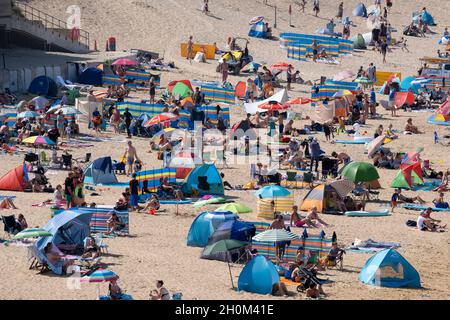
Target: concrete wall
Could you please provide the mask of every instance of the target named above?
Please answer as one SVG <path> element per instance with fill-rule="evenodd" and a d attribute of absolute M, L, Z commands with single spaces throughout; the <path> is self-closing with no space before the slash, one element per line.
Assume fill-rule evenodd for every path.
<path fill-rule="evenodd" d="M 79 53 L 85 53 L 89 52 L 89 48 L 76 42 L 73 42 L 60 32 L 48 29 L 45 29 L 42 25 L 33 23 L 30 21 L 18 16 L 14 16 L 10 21 L 10 29 L 20 31 L 45 40 L 48 44 L 52 44 L 57 47 L 64 48 L 68 51 Z"/>
<path fill-rule="evenodd" d="M 11 16 L 12 12 L 11 4 L 11 0 L 0 0 L 0 16 Z"/>
<path fill-rule="evenodd" d="M 34 67 L 32 68 L 26 68 L 7 70 L 4 69 L 0 70 L 0 90 L 7 88 L 14 92 L 24 93 L 27 92 L 29 86 L 32 80 L 36 77 L 42 75 L 46 75 L 56 81 L 56 77 L 59 76 L 63 77 L 65 79 L 69 79 L 69 70 L 67 62 L 66 64 L 55 65 Z"/>

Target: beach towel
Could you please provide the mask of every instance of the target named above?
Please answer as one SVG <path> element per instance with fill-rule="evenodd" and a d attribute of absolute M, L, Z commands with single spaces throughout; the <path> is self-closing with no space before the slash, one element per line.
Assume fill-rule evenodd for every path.
<path fill-rule="evenodd" d="M 413 210 L 420 211 L 425 210 L 431 206 L 420 205 L 418 204 L 406 204 L 402 207 L 405 209 L 409 210 Z M 450 208 L 441 208 L 431 207 L 432 211 L 439 212 L 450 212 Z"/>
<path fill-rule="evenodd" d="M 364 241 L 359 239 L 355 239 L 354 243 L 350 246 L 345 249 L 346 250 L 354 252 L 369 253 L 374 253 L 387 249 L 393 248 L 395 249 L 400 247 L 401 245 L 400 243 L 392 242 L 381 242 L 375 241 L 371 239 L 368 239 Z"/>

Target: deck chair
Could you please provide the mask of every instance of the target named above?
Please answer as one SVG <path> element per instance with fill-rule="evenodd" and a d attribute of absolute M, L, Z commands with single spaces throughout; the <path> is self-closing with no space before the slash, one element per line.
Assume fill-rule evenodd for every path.
<path fill-rule="evenodd" d="M 76 161 L 82 163 L 89 163 L 91 159 L 92 155 L 91 153 L 86 153 L 84 158 L 79 158 L 73 159 Z"/>
<path fill-rule="evenodd" d="M 308 183 L 310 188 L 312 189 L 314 186 L 314 174 L 311 172 L 305 172 L 303 176 L 303 178 L 302 182 L 304 183 Z"/>
<path fill-rule="evenodd" d="M 211 159 L 211 152 L 203 152 L 202 158 L 203 156 L 203 161 L 204 163 L 213 161 Z"/>
<path fill-rule="evenodd" d="M 337 259 L 332 260 L 328 260 L 326 266 L 324 266 L 328 269 L 336 269 L 343 270 L 343 259 L 344 261 L 343 255 L 346 253 L 345 250 L 342 250 L 336 258 Z"/>
<path fill-rule="evenodd" d="M 49 165 L 49 160 L 45 151 L 42 151 L 39 156 L 39 160 L 42 164 L 47 165 Z"/>
<path fill-rule="evenodd" d="M 40 275 L 41 274 L 51 271 L 51 270 L 45 260 L 44 258 L 43 260 L 42 254 L 38 252 L 37 248 L 33 245 L 34 246 L 28 247 L 28 261 L 31 261 L 29 268 L 29 270 L 38 270 Z"/>
<path fill-rule="evenodd" d="M 11 239 L 11 235 L 15 235 L 16 234 L 20 231 L 17 225 L 16 220 L 14 215 L 9 215 L 11 216 L 3 216 L 1 217 L 4 225 L 4 237 L 10 239 Z"/>
<path fill-rule="evenodd" d="M 222 169 L 225 168 L 227 168 L 225 153 L 223 150 L 216 150 L 216 158 L 215 165 L 216 163 L 216 162 L 222 164 Z"/>
<path fill-rule="evenodd" d="M 63 154 L 62 157 L 63 161 L 63 165 L 62 165 L 63 167 L 68 169 L 71 170 L 72 168 L 72 155 L 70 154 Z"/>
<path fill-rule="evenodd" d="M 297 178 L 297 173 L 294 171 L 287 171 L 286 174 L 287 174 L 286 181 L 286 187 L 287 187 L 293 183 L 294 183 L 296 188 L 298 186 L 298 182 L 296 176 Z"/>

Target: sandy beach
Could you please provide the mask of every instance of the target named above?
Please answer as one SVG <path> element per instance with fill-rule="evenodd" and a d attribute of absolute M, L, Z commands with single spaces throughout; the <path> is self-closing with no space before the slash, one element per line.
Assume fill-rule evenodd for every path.
<path fill-rule="evenodd" d="M 247 37 L 250 18 L 262 15 L 273 25 L 274 9 L 254 0 L 238 1 L 234 0 L 210 1 L 211 16 L 202 15 L 200 0 L 168 1 L 131 0 L 107 1 L 31 0 L 28 4 L 62 18 L 67 6 L 75 3 L 81 7 L 82 28 L 89 30 L 102 51 L 108 36 L 117 37 L 118 51 L 136 48 L 158 52 L 168 61 L 174 61 L 177 69 L 160 74 L 162 87 L 171 80 L 188 79 L 220 81 L 220 74 L 214 71 L 218 61 L 210 60 L 205 63 L 190 63 L 180 56 L 180 44 L 193 35 L 195 42 L 208 43 L 216 42 L 219 48 L 224 47 L 228 36 Z M 295 287 L 287 287 L 296 294 L 287 298 L 232 291 L 226 263 L 200 259 L 201 248 L 187 247 L 186 238 L 190 225 L 197 214 L 218 207 L 213 205 L 196 209 L 189 205 L 179 205 L 180 216 L 175 216 L 175 205 L 163 205 L 161 211 L 155 216 L 130 211 L 130 236 L 105 239 L 110 251 L 101 261 L 120 276 L 120 286 L 135 299 L 147 299 L 156 279 L 163 279 L 170 292 L 183 292 L 183 299 L 304 299 L 304 295 L 295 293 Z M 330 225 L 323 230 L 329 235 L 336 231 L 339 244 L 348 246 L 357 238 L 402 243 L 398 250 L 419 272 L 423 289 L 397 289 L 367 286 L 357 280 L 359 273 L 370 254 L 348 252 L 344 258 L 344 271 L 328 270 L 320 275 L 333 281 L 323 287 L 330 299 L 393 299 L 406 300 L 448 299 L 450 294 L 450 241 L 449 233 L 420 232 L 405 225 L 406 220 L 417 220 L 418 212 L 399 208 L 389 217 L 352 218 L 344 216 L 324 215 L 320 216 Z M 305 80 L 316 80 L 323 76 L 331 77 L 342 70 L 357 71 L 360 66 L 367 68 L 372 61 L 379 70 L 401 72 L 403 76 L 416 75 L 422 56 L 436 56 L 437 43 L 449 21 L 450 1 L 429 0 L 426 5 L 438 25 L 430 28 L 437 33 L 423 38 L 408 37 L 409 53 L 395 47 L 387 55 L 387 63 L 383 64 L 381 54 L 371 50 L 356 51 L 350 56 L 341 58 L 338 65 L 288 60 L 278 41 L 250 38 L 249 50 L 254 60 L 268 65 L 281 61 L 289 61 Z M 42 275 L 28 268 L 27 251 L 25 247 L 0 245 L 0 299 L 96 299 L 97 284 L 82 284 L 78 288 L 71 279 L 47 273 Z M 380 106 L 376 111 L 383 115 L 382 119 L 370 119 L 362 128 L 371 137 L 380 123 L 386 128 L 390 124 L 401 132 L 409 117 L 423 133 L 416 135 L 402 135 L 387 146 L 394 152 L 413 151 L 422 146 L 422 159 L 429 160 L 435 170 L 442 171 L 450 167 L 450 149 L 432 141 L 435 129 L 439 136 L 450 134 L 450 127 L 436 126 L 426 123 L 430 112 L 398 112 L 396 119 Z M 300 13 L 297 5 L 287 0 L 271 0 L 277 7 L 277 29 L 272 30 L 275 36 L 282 32 L 314 33 L 336 15 L 338 0 L 322 0 L 319 17 L 314 17 L 311 3 L 307 4 L 306 13 Z M 31 206 L 52 198 L 52 194 L 40 193 L 22 193 L 1 191 L 0 195 L 14 195 L 18 210 L 0 211 L 1 215 L 23 213 L 31 226 L 43 227 L 50 218 L 50 208 Z M 93 160 L 104 155 L 118 160 L 126 148 L 126 135 L 117 136 L 109 129 L 98 136 L 110 141 L 93 142 L 94 147 L 70 149 L 74 157 L 84 157 L 86 152 L 91 152 Z M 389 22 L 398 30 L 392 37 L 401 38 L 403 28 L 410 23 L 412 12 L 421 10 L 424 1 L 412 0 L 396 0 L 389 16 Z M 348 153 L 353 160 L 371 162 L 364 152 L 364 145 L 343 145 L 327 143 L 323 134 L 316 134 L 321 147 L 328 155 L 333 151 Z M 162 162 L 156 159 L 156 152 L 149 153 L 149 139 L 133 137 L 132 141 L 144 163 L 144 169 L 161 168 Z M 86 201 L 112 206 L 120 196 L 122 188 L 96 186 L 95 191 L 100 196 L 92 196 L 87 192 Z M 253 208 L 253 212 L 240 215 L 242 219 L 249 221 L 262 221 L 256 215 L 256 197 L 253 191 L 226 191 L 226 195 Z M 220 170 L 233 185 L 244 184 L 250 180 L 249 165 L 244 163 Z M 381 187 L 379 199 L 389 203 L 393 189 L 389 187 L 398 170 L 378 169 Z M 345 0 L 344 5 L 344 16 L 348 15 L 356 25 L 352 30 L 352 36 L 360 32 L 368 32 L 364 19 L 351 16 L 351 11 L 360 0 Z M 22 163 L 23 156 L 0 154 L 0 176 Z M 240 104 L 230 106 L 231 124 L 245 118 L 245 108 Z M 52 171 L 46 174 L 53 186 L 64 183 L 67 171 Z M 289 97 L 310 97 L 310 87 L 294 84 Z M 299 205 L 309 188 L 293 188 L 295 203 Z M 418 194 L 430 204 L 437 193 L 404 191 L 406 195 Z M 432 215 L 444 224 L 450 224 L 449 212 L 437 212 Z M 310 106 L 297 106 L 295 110 L 305 116 L 314 114 Z M 143 93 L 131 92 L 128 102 L 149 98 Z M 236 283 L 242 266 L 233 266 L 232 271 Z M 248 78 L 230 76 L 229 80 L 233 85 Z M 292 23 L 295 27 L 289 27 L 288 4 L 293 8 Z M 81 132 L 95 135 L 84 123 L 80 123 Z M 381 204 L 370 202 L 365 209 L 376 210 Z M 294 125 L 299 128 L 310 122 L 306 120 L 297 120 Z M 119 181 L 128 182 L 124 175 L 118 175 Z M 101 283 L 101 292 L 106 293 L 107 285 Z M 104 53 L 100 52 L 97 59 L 102 60 Z M 377 95 L 377 99 L 386 99 L 386 96 Z M 363 1 L 368 7 L 373 1 Z M 449 202 L 449 191 L 444 195 Z"/>

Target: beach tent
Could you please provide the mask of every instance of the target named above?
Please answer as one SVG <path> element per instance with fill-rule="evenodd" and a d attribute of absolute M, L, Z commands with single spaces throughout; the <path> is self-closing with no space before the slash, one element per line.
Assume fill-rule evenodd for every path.
<path fill-rule="evenodd" d="M 39 238 L 35 245 L 34 254 L 38 255 L 38 260 L 44 260 L 53 272 L 60 275 L 63 274 L 62 263 L 52 264 L 46 257 L 44 250 L 47 244 L 51 242 L 55 247 L 61 244 L 68 245 L 72 245 L 80 248 L 84 248 L 84 239 L 90 235 L 90 223 L 92 212 L 79 209 L 71 209 L 62 212 L 56 215 L 45 225 L 43 229 L 51 233 L 52 237 L 47 237 Z"/>
<path fill-rule="evenodd" d="M 396 92 L 395 96 L 395 100 L 394 102 L 395 106 L 400 107 L 401 107 L 406 104 L 406 105 L 411 106 L 414 102 L 414 94 L 411 92 Z"/>
<path fill-rule="evenodd" d="M 102 86 L 103 84 L 103 72 L 102 70 L 97 68 L 91 67 L 92 68 L 88 68 L 82 72 L 78 79 L 78 83 L 82 84 L 98 86 Z"/>
<path fill-rule="evenodd" d="M 58 88 L 57 85 L 54 80 L 46 76 L 37 76 L 30 84 L 28 90 L 29 93 L 34 94 L 47 96 L 52 97 L 56 97 L 58 92 Z"/>
<path fill-rule="evenodd" d="M 353 41 L 353 48 L 356 49 L 365 49 L 367 48 L 365 39 L 364 38 L 362 34 L 358 34 Z"/>
<path fill-rule="evenodd" d="M 446 100 L 435 112 L 433 115 L 432 115 L 427 119 L 428 123 L 440 125 L 450 125 L 450 100 Z"/>
<path fill-rule="evenodd" d="M 111 157 L 103 157 L 97 159 L 91 163 L 85 171 L 84 176 L 84 184 L 91 184 L 95 185 L 102 184 L 112 184 L 118 182 L 117 177 L 115 175 L 113 168 Z"/>
<path fill-rule="evenodd" d="M 28 176 L 27 171 L 25 163 L 24 165 L 17 166 L 17 167 L 11 170 L 2 177 L 0 179 L 0 190 L 13 191 L 24 191 L 24 182 L 28 181 Z"/>
<path fill-rule="evenodd" d="M 213 212 L 204 212 L 197 216 L 192 223 L 187 237 L 187 245 L 193 247 L 205 247 L 208 243 L 209 239 L 219 225 L 224 222 L 230 220 L 237 220 L 237 215 L 233 213 L 229 212 L 211 211 Z"/>
<path fill-rule="evenodd" d="M 252 25 L 250 28 L 248 35 L 248 36 L 252 37 L 261 38 L 266 38 L 267 36 L 267 32 L 265 24 L 266 23 L 262 20 L 257 23 Z"/>
<path fill-rule="evenodd" d="M 368 17 L 367 12 L 367 10 L 364 4 L 363 3 L 359 3 L 353 10 L 352 12 L 353 16 L 355 16 L 367 18 Z"/>
<path fill-rule="evenodd" d="M 300 211 L 310 211 L 313 207 L 317 208 L 318 212 L 326 213 L 327 201 L 333 193 L 335 197 L 341 201 L 344 201 L 339 193 L 334 187 L 329 184 L 320 184 L 308 192 L 304 198 L 300 207 Z"/>
<path fill-rule="evenodd" d="M 417 21 L 418 17 L 421 16 L 423 21 L 426 25 L 432 26 L 436 25 L 434 19 L 431 14 L 426 11 L 422 13 L 413 13 L 413 21 Z"/>
<path fill-rule="evenodd" d="M 397 288 L 405 287 L 414 288 L 421 288 L 420 279 L 420 275 L 415 269 L 400 253 L 393 249 L 386 249 L 379 252 L 367 260 L 367 261 L 360 273 L 359 280 L 365 284 L 384 287 Z"/>
<path fill-rule="evenodd" d="M 276 268 L 272 262 L 261 255 L 257 255 L 248 262 L 241 272 L 239 276 L 238 283 L 238 290 L 261 294 L 272 294 L 272 289 L 274 284 L 279 282 L 280 278 Z"/>
<path fill-rule="evenodd" d="M 246 82 L 242 81 L 241 81 L 237 83 L 235 87 L 235 96 L 239 99 L 243 99 L 245 97 L 246 93 L 246 86 L 247 86 Z"/>
<path fill-rule="evenodd" d="M 411 179 L 411 184 L 409 184 L 403 170 L 399 170 L 396 175 L 391 184 L 391 187 L 394 188 L 411 189 L 412 186 L 417 185 L 421 185 L 425 182 L 413 171 L 407 172 L 407 175 L 410 175 Z"/>
<path fill-rule="evenodd" d="M 192 194 L 194 188 L 199 195 L 224 195 L 223 182 L 219 172 L 214 164 L 204 164 L 193 169 L 189 174 L 185 180 L 182 187 L 182 191 L 186 194 Z"/>
<path fill-rule="evenodd" d="M 290 100 L 286 89 L 282 89 L 274 94 L 270 97 L 264 100 L 259 101 L 250 103 L 244 103 L 245 109 L 246 109 L 246 113 L 254 114 L 257 112 L 267 112 L 267 110 L 265 109 L 260 109 L 259 106 L 260 106 L 271 101 L 275 101 L 281 103 L 279 104 L 283 104 Z"/>
<path fill-rule="evenodd" d="M 208 244 L 212 244 L 216 242 L 221 240 L 232 239 L 247 242 L 249 242 L 255 234 L 256 230 L 254 224 L 244 221 L 236 220 L 232 219 L 234 220 L 229 220 L 224 222 L 219 225 L 213 234 L 209 238 Z"/>
<path fill-rule="evenodd" d="M 190 89 L 188 85 L 187 85 L 183 82 L 180 81 L 179 83 L 178 81 L 172 89 L 171 94 L 174 95 L 179 95 L 181 99 L 183 99 L 192 94 L 192 90 Z"/>

